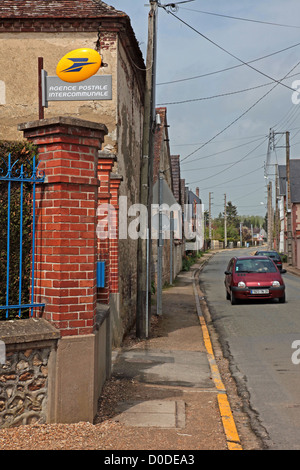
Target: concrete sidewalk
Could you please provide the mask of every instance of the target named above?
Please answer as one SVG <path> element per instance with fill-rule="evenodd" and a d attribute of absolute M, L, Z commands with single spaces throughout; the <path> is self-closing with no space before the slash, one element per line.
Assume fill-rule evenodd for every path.
<path fill-rule="evenodd" d="M 288 273 L 293 274 L 299 276 L 300 276 L 300 269 L 297 268 L 293 266 L 288 265 L 287 263 L 283 263 L 283 267 Z"/>
<path fill-rule="evenodd" d="M 241 450 L 245 448 L 233 415 L 229 397 L 218 367 L 204 313 L 205 301 L 198 287 L 198 275 L 203 265 L 211 255 L 202 257 L 188 272 L 180 272 L 173 286 L 163 290 L 163 315 L 159 317 L 153 316 L 150 334 L 148 340 L 137 340 L 134 334 L 125 341 L 122 348 L 114 352 L 112 379 L 108 382 L 102 407 L 107 406 L 107 398 L 110 397 L 111 405 L 109 419 L 117 423 L 122 429 L 120 442 L 114 444 L 114 449 L 173 450 L 197 449 L 214 450 Z M 249 425 L 239 409 L 238 398 L 233 397 L 233 405 L 236 410 L 242 435 L 247 436 Z M 246 449 L 259 448 L 251 439 L 245 438 Z M 228 371 L 225 372 L 228 382 L 232 384 Z"/>

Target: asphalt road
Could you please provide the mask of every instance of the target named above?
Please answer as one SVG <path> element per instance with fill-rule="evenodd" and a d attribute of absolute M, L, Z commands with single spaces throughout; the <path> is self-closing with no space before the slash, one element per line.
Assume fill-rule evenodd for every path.
<path fill-rule="evenodd" d="M 296 353 L 300 348 L 300 277 L 287 273 L 283 275 L 286 286 L 287 303 L 279 304 L 276 300 L 267 302 L 263 301 L 244 302 L 234 306 L 226 299 L 224 283 L 224 273 L 230 257 L 252 252 L 245 249 L 218 253 L 207 263 L 200 276 L 200 284 L 208 305 L 213 323 L 216 330 L 225 355 L 230 361 L 231 371 L 237 382 L 239 391 L 245 398 L 245 404 L 251 417 L 253 427 L 268 449 L 293 450 L 300 450 L 300 362 L 300 355 Z M 295 349 L 294 341 L 299 341 L 299 346 Z"/>

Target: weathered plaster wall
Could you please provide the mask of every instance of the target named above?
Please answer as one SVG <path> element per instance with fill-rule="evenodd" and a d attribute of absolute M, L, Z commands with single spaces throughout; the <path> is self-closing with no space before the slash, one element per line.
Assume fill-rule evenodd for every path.
<path fill-rule="evenodd" d="M 127 210 L 134 204 L 139 203 L 140 179 L 140 161 L 142 140 L 143 118 L 143 104 L 135 76 L 135 71 L 132 64 L 128 62 L 128 58 L 121 44 L 119 48 L 118 71 L 118 99 L 117 132 L 117 153 L 118 157 L 117 166 L 118 173 L 124 177 L 120 187 L 120 196 L 125 196 L 127 199 Z M 137 269 L 137 240 L 134 240 L 128 236 L 126 239 L 121 239 L 119 243 L 120 265 L 119 264 L 120 282 L 120 294 L 122 301 L 121 321 L 124 328 L 131 325 L 135 319 L 136 307 Z M 127 225 L 133 220 L 132 217 L 127 217 Z"/>
<path fill-rule="evenodd" d="M 95 48 L 97 37 L 96 33 L 43 33 L 38 32 L 34 33 L 4 33 L 0 34 L 0 139 L 13 140 L 22 139 L 22 133 L 17 131 L 17 123 L 38 119 L 38 57 L 44 57 L 44 67 L 50 77 L 56 75 L 56 66 L 61 57 L 71 50 L 83 47 Z M 70 102 L 49 102 L 49 106 L 45 111 L 45 118 L 60 115 L 67 115 L 97 122 L 105 122 L 110 132 L 105 143 L 110 143 L 115 137 L 117 90 L 116 70 L 117 66 L 117 45 L 116 33 L 114 33 L 114 43 L 110 40 L 110 48 L 101 50 L 102 61 L 108 67 L 101 67 L 97 74 L 113 75 L 113 96 L 112 101 L 100 101 L 86 102 L 80 101 Z"/>

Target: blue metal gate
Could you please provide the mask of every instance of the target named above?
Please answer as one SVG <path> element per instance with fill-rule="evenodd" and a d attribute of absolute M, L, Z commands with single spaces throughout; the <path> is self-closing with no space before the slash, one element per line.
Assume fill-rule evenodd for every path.
<path fill-rule="evenodd" d="M 0 305 L 0 319 L 8 319 L 16 316 L 21 318 L 23 312 L 28 312 L 28 316 L 33 316 L 34 308 L 45 306 L 41 303 L 34 303 L 35 273 L 35 251 L 36 207 L 36 184 L 44 182 L 45 175 L 38 172 L 38 164 L 36 164 L 36 158 L 34 155 L 31 162 L 27 162 L 25 169 L 24 164 L 18 165 L 18 159 L 12 163 L 11 154 L 9 154 L 7 163 L 2 157 L 0 169 L 0 182 L 6 183 L 5 190 L 7 194 L 7 216 L 6 239 L 6 278 L 5 305 Z M 30 289 L 30 301 L 27 303 L 22 303 L 22 287 L 23 265 L 23 247 L 24 241 L 23 236 L 24 214 L 24 185 L 28 186 L 29 183 L 32 188 L 32 207 L 31 232 L 31 265 L 30 286 L 27 287 Z M 14 292 L 15 301 L 12 305 L 10 301 L 11 295 L 11 288 L 12 290 L 10 275 L 12 254 L 11 245 L 11 229 L 12 227 L 11 212 L 13 209 L 15 214 L 15 208 L 11 205 L 12 197 L 12 191 L 17 185 L 19 188 L 19 209 L 20 213 L 19 220 L 19 252 L 17 255 L 19 259 L 18 278 L 18 282 L 13 285 L 14 291 L 18 288 L 18 293 Z M 15 263 L 16 257 L 15 252 L 13 257 Z"/>

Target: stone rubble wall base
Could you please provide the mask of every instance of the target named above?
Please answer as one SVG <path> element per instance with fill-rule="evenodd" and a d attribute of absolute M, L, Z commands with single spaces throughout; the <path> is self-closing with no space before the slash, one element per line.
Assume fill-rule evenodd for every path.
<path fill-rule="evenodd" d="M 58 331 L 47 321 L 43 319 L 36 319 L 18 320 L 10 322 L 2 322 L 0 326 L 0 339 L 6 343 L 6 360 L 4 364 L 0 364 L 0 429 L 9 427 L 39 423 L 74 423 L 82 421 L 92 423 L 97 412 L 98 401 L 105 381 L 110 377 L 111 367 L 110 313 L 109 308 L 103 309 L 99 308 L 97 314 L 97 327 L 94 334 L 68 337 L 61 337 Z"/>
<path fill-rule="evenodd" d="M 49 398 L 49 378 L 52 374 L 51 367 L 52 358 L 55 353 L 57 342 L 60 336 L 59 332 L 44 319 L 28 319 L 26 320 L 13 320 L 0 323 L 0 340 L 4 342 L 6 351 L 5 362 L 0 363 L 0 428 L 12 427 L 37 423 L 44 423 L 48 421 Z"/>

